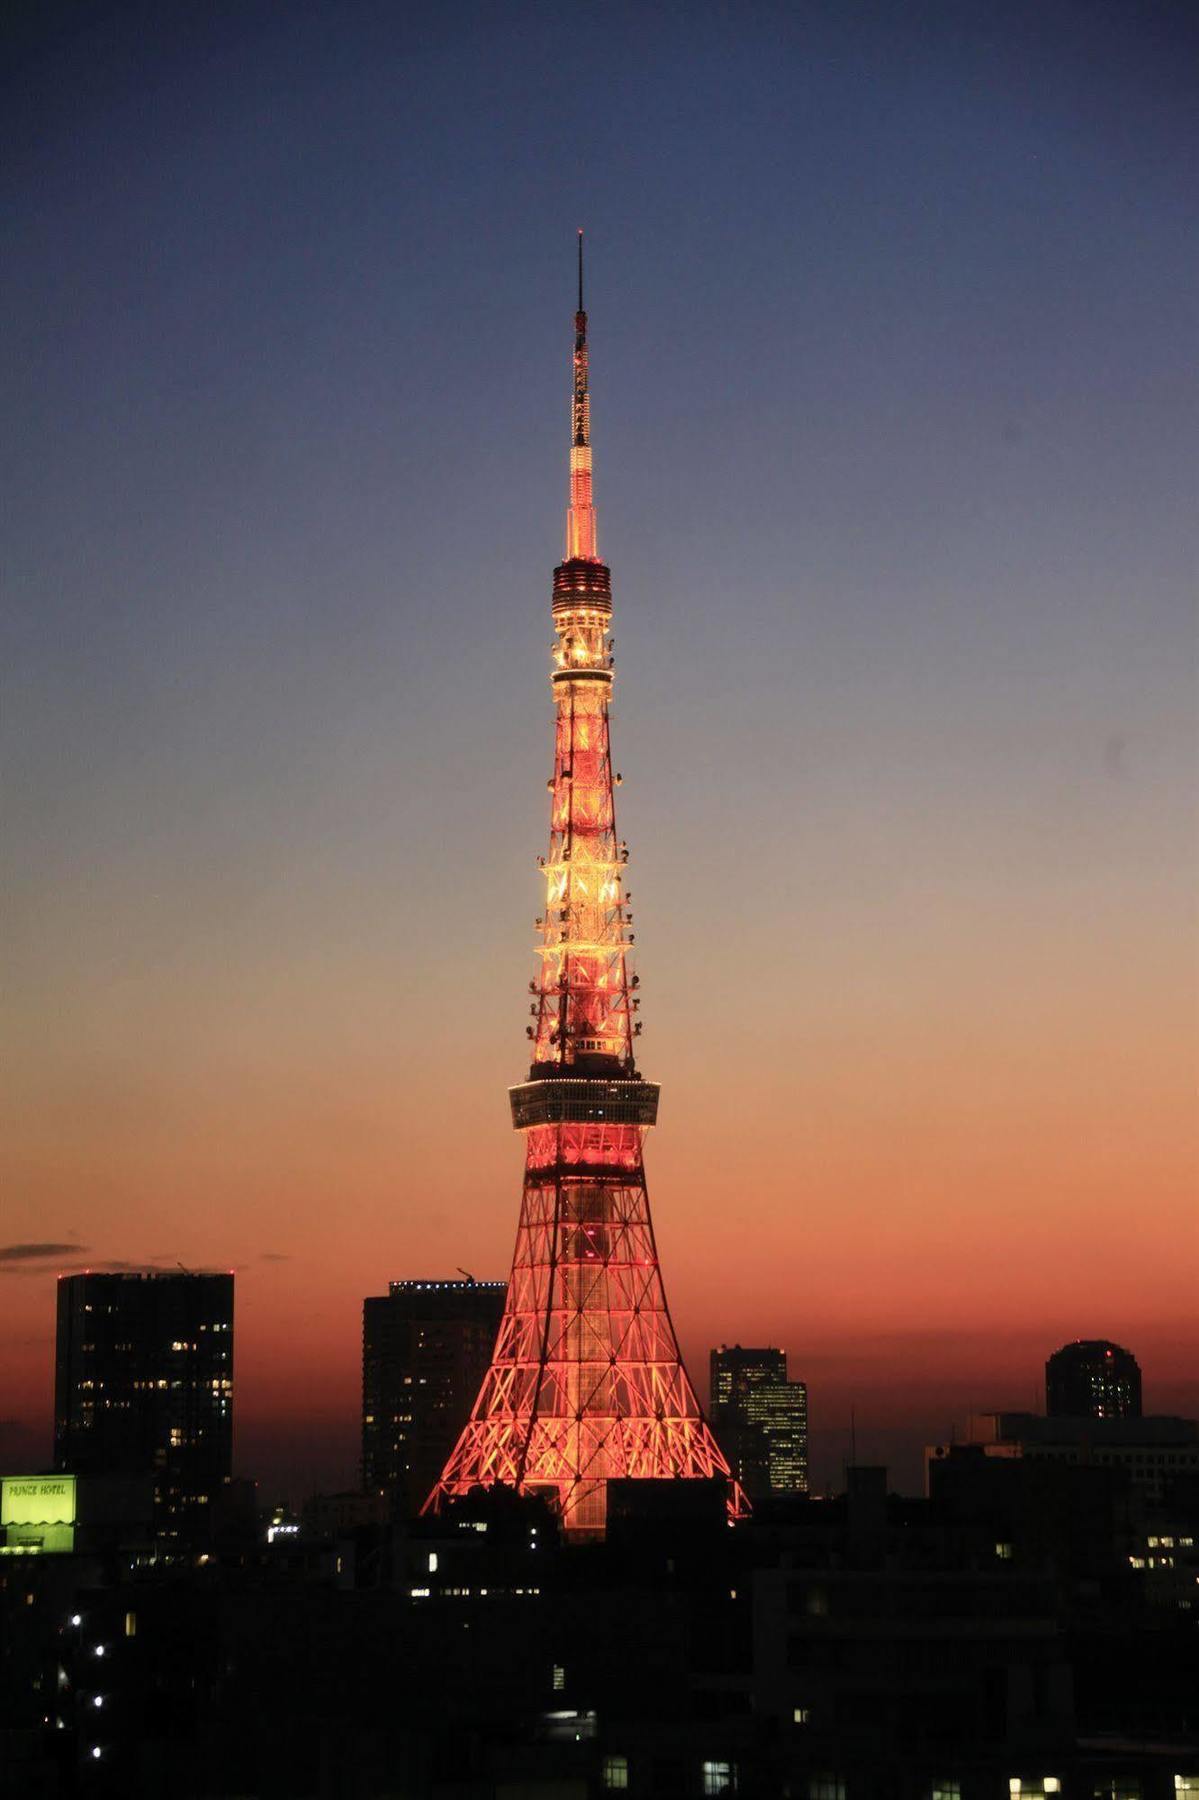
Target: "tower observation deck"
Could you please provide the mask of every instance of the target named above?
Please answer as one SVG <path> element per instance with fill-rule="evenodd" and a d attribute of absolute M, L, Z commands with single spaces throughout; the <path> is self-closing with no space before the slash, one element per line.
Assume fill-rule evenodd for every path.
<path fill-rule="evenodd" d="M 476 1486 L 503 1483 L 550 1497 L 571 1536 L 603 1534 L 609 1479 L 727 1479 L 733 1516 L 745 1506 L 686 1374 L 666 1302 L 648 1200 L 643 1157 L 644 1134 L 657 1120 L 659 1088 L 638 1071 L 634 1052 L 641 1029 L 630 894 L 625 885 L 629 848 L 617 832 L 609 718 L 614 673 L 610 569 L 599 559 L 592 482 L 588 349 L 580 231 L 574 339 L 569 491 L 565 560 L 554 570 L 552 687 L 555 719 L 548 855 L 537 858 L 546 892 L 536 924 L 538 972 L 529 985 L 529 1078 L 510 1090 L 513 1124 L 526 1140 L 524 1188 L 507 1300 L 492 1359 L 469 1421 L 424 1507 L 432 1512 Z"/>

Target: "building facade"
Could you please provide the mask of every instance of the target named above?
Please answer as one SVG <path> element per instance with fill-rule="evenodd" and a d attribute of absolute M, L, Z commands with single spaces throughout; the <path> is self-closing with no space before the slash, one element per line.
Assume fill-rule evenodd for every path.
<path fill-rule="evenodd" d="M 417 1512 L 432 1488 L 462 1428 L 489 1363 L 504 1305 L 505 1282 L 467 1280 L 392 1281 L 387 1295 L 366 1298 L 363 1313 L 362 1475 L 366 1492 L 390 1495 L 398 1511 Z"/>
<path fill-rule="evenodd" d="M 180 1549 L 209 1538 L 223 1488 L 231 1476 L 233 1409 L 233 1274 L 151 1273 L 85 1273 L 62 1277 L 58 1284 L 55 1425 L 55 1468 L 82 1476 L 152 1475 L 155 1536 Z"/>
<path fill-rule="evenodd" d="M 1046 1362 L 1046 1413 L 1050 1418 L 1139 1419 L 1142 1415 L 1142 1376 L 1134 1355 L 1128 1350 L 1107 1340 L 1078 1340 L 1054 1352 Z"/>
<path fill-rule="evenodd" d="M 786 1351 L 773 1347 L 748 1348 L 737 1345 L 714 1348 L 710 1356 L 711 1419 L 719 1440 L 739 1481 L 751 1499 L 808 1492 L 808 1405 L 806 1384 L 788 1379 Z"/>

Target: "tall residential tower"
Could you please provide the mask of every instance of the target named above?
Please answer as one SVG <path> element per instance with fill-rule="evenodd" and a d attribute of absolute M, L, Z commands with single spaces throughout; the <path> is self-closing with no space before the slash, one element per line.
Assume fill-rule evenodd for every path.
<path fill-rule="evenodd" d="M 468 1417 L 482 1377 L 487 1370 L 504 1305 L 505 1283 L 469 1279 L 393 1280 L 387 1295 L 367 1297 L 363 1310 L 363 1394 L 362 1449 L 363 1486 L 368 1492 L 388 1494 L 402 1513 L 418 1511 Z"/>
<path fill-rule="evenodd" d="M 153 1476 L 155 1529 L 159 1538 L 183 1548 L 211 1535 L 214 1513 L 231 1473 L 233 1382 L 233 1275 L 229 1273 L 84 1273 L 59 1278 L 57 1296 L 55 1463 L 57 1469 L 83 1475 L 145 1474 Z"/>
<path fill-rule="evenodd" d="M 524 1187 L 507 1301 L 492 1361 L 467 1424 L 427 1504 L 431 1510 L 478 1484 L 504 1483 L 550 1496 L 570 1534 L 599 1535 L 605 1528 L 608 1480 L 620 1478 L 731 1478 L 682 1363 L 663 1289 L 641 1155 L 645 1133 L 656 1122 L 659 1090 L 637 1070 L 638 978 L 631 970 L 631 896 L 625 887 L 628 850 L 616 827 L 608 714 L 613 675 L 610 571 L 598 556 L 590 439 L 587 326 L 582 289 L 582 233 L 575 323 L 566 553 L 552 581 L 554 738 L 549 854 L 538 859 L 545 884 L 545 907 L 536 922 L 539 975 L 529 984 L 532 1061 L 527 1081 L 511 1090 L 512 1122 L 527 1142 Z M 730 1505 L 741 1506 L 740 1491 L 730 1479 Z"/>

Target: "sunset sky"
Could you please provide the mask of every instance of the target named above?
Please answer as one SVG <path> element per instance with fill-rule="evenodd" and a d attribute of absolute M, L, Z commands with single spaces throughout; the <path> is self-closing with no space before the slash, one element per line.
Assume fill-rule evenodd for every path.
<path fill-rule="evenodd" d="M 664 1090 L 646 1161 L 668 1295 L 698 1384 L 712 1342 L 781 1342 L 810 1388 L 817 1478 L 833 1480 L 849 1440 L 914 1486 L 920 1443 L 982 1407 L 1038 1405 L 1045 1353 L 1072 1336 L 1114 1336 L 1141 1359 L 1147 1409 L 1197 1413 L 1194 635 L 1199 23 L 1191 6 L 1051 3 L 401 7 L 335 4 L 32 9 L 8 34 L 1 95 L 5 1050 L 0 1253 L 0 1468 L 49 1460 L 55 1273 L 87 1264 L 236 1268 L 237 1464 L 294 1494 L 356 1477 L 362 1298 L 397 1277 L 508 1273 L 522 1173 L 505 1090 L 526 1072 L 525 1014 L 551 758 L 549 583 L 565 516 L 574 229 L 586 226 L 599 548 L 613 568 L 617 673 L 613 728 L 644 1000 L 641 1066 Z"/>

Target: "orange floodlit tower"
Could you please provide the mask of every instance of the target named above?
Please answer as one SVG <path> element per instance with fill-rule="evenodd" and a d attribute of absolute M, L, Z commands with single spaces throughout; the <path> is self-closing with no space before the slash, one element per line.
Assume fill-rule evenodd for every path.
<path fill-rule="evenodd" d="M 533 1058 L 528 1080 L 510 1091 L 514 1127 L 527 1137 L 524 1189 L 507 1300 L 492 1359 L 472 1414 L 427 1503 L 429 1511 L 479 1485 L 504 1484 L 549 1495 L 571 1534 L 601 1534 L 605 1527 L 608 1480 L 619 1478 L 728 1478 L 730 1511 L 744 1507 L 685 1370 L 664 1295 L 641 1155 L 645 1133 L 656 1121 L 659 1091 L 635 1066 L 639 978 L 631 972 L 632 920 L 625 880 L 628 849 L 616 830 L 608 706 L 613 680 L 610 571 L 598 558 L 592 487 L 586 314 L 583 305 L 580 231 L 566 555 L 554 574 L 552 610 L 556 637 L 551 678 L 556 716 L 549 854 L 538 859 L 546 886 L 544 912 L 536 921 L 540 972 L 530 984 Z"/>

